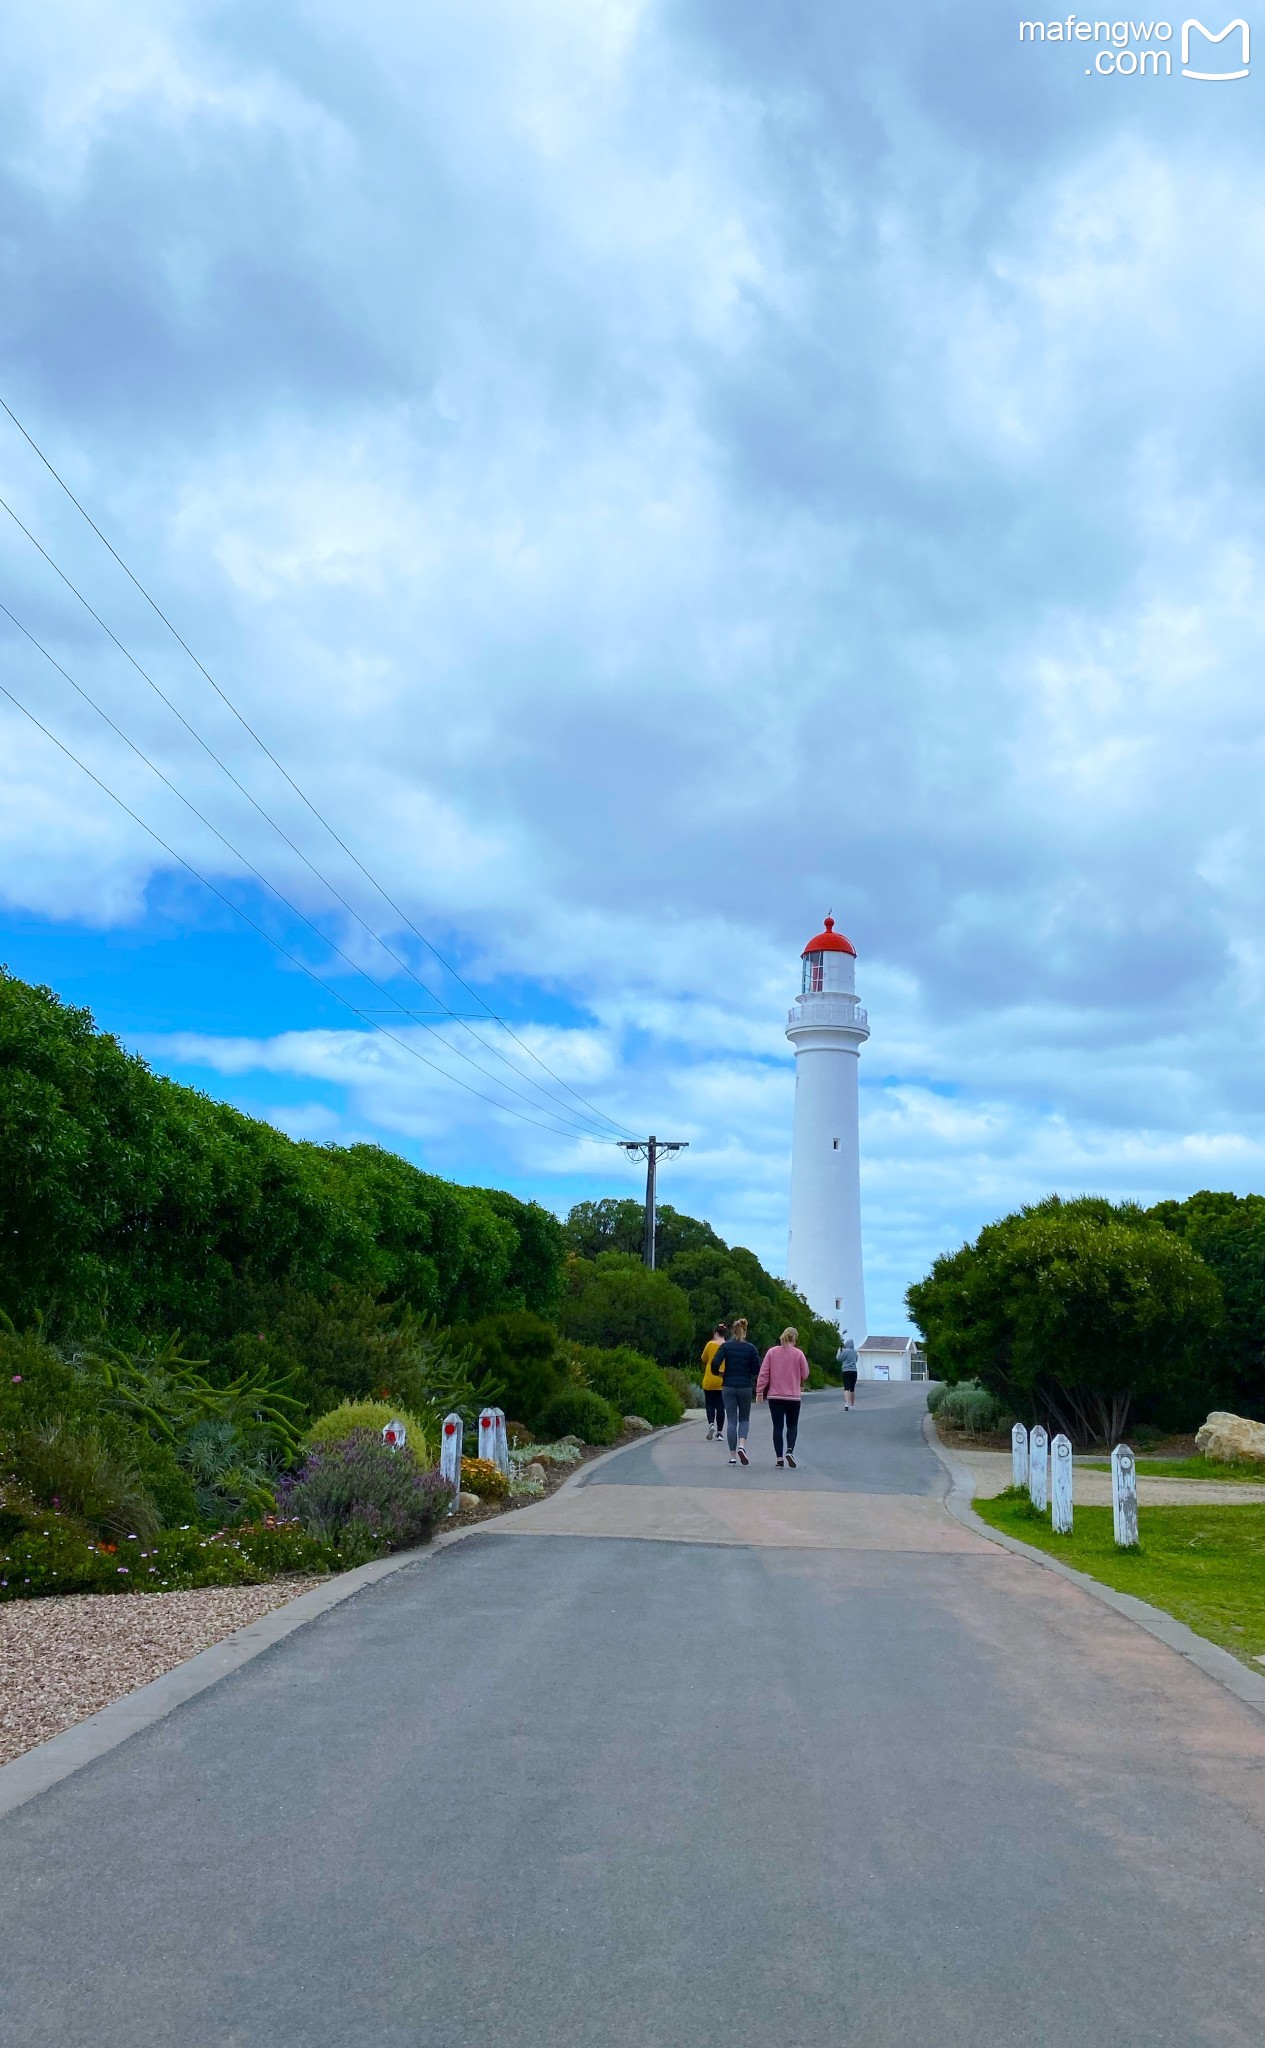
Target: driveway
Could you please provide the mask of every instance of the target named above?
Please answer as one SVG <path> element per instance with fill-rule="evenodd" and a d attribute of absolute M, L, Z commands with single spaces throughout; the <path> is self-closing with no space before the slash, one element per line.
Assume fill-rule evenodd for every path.
<path fill-rule="evenodd" d="M 846 1421 L 837 1394 L 806 1403 L 801 1469 L 775 1473 L 758 1417 L 759 1464 L 735 1472 L 693 1421 L 618 1458 L 560 1494 L 362 1592 L 141 1735 L 0 1821 L 0 2042 L 27 2048 L 557 2048 L 909 2048 L 1087 2048 L 1254 2046 L 1265 2036 L 1265 1723 L 1199 1671 L 1072 1585 L 958 1527 L 940 1508 L 941 1468 L 920 1437 L 921 1390 L 865 1386 Z"/>

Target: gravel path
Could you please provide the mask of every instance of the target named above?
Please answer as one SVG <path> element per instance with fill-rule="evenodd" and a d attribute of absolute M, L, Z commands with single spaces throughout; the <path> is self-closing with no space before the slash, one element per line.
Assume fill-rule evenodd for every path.
<path fill-rule="evenodd" d="M 140 1595 L 69 1595 L 0 1604 L 0 1763 L 7 1762 L 325 1580 L 294 1574 L 279 1581 L 248 1587 L 225 1587 Z"/>

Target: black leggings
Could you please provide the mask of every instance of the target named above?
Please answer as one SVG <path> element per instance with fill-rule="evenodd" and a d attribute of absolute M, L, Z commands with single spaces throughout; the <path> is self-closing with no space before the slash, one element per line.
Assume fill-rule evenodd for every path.
<path fill-rule="evenodd" d="M 718 1435 L 723 1431 L 724 1420 L 723 1389 L 704 1389 L 704 1398 L 708 1425 L 713 1427 Z"/>
<path fill-rule="evenodd" d="M 723 1400 L 727 1429 L 727 1439 L 730 1452 L 735 1454 L 739 1437 L 745 1442 L 748 1433 L 753 1390 L 749 1388 L 731 1389 L 726 1386 L 723 1390 Z"/>
<path fill-rule="evenodd" d="M 769 1397 L 768 1402 L 772 1423 L 775 1455 L 780 1459 L 784 1456 L 783 1433 L 785 1430 L 785 1451 L 793 1453 L 796 1445 L 799 1417 L 801 1404 L 800 1400 Z"/>

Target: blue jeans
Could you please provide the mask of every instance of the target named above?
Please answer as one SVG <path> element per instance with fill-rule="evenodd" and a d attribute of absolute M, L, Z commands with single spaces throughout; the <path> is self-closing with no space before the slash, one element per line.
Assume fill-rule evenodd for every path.
<path fill-rule="evenodd" d="M 740 1437 L 744 1442 L 748 1434 L 753 1389 L 749 1388 L 732 1389 L 726 1386 L 723 1390 L 723 1397 L 728 1447 L 731 1453 L 736 1453 L 737 1444 Z"/>

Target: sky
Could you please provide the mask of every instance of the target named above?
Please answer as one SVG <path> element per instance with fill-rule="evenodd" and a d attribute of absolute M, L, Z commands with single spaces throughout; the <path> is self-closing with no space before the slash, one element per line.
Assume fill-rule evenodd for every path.
<path fill-rule="evenodd" d="M 991 1218 L 1054 1191 L 1139 1199 L 1265 1186 L 1262 939 L 1265 595 L 1265 158 L 1259 77 L 1182 77 L 1180 19 L 1088 38 L 1020 37 L 1020 12 L 985 0 L 920 0 L 869 15 L 831 0 L 462 0 L 246 5 L 47 0 L 9 19 L 0 89 L 0 394 L 202 665 L 196 666 L 5 414 L 0 422 L 0 683 L 0 788 L 0 960 L 81 1004 L 155 1066 L 308 1139 L 382 1142 L 437 1172 L 567 1205 L 640 1186 L 613 1127 L 689 1140 L 660 1193 L 784 1269 L 794 1062 L 783 1034 L 803 946 L 829 910 L 854 942 L 872 1034 L 861 1060 L 862 1178 L 870 1329 L 903 1329 L 905 1286 Z M 1238 32 L 1187 68 L 1230 68 Z"/>

